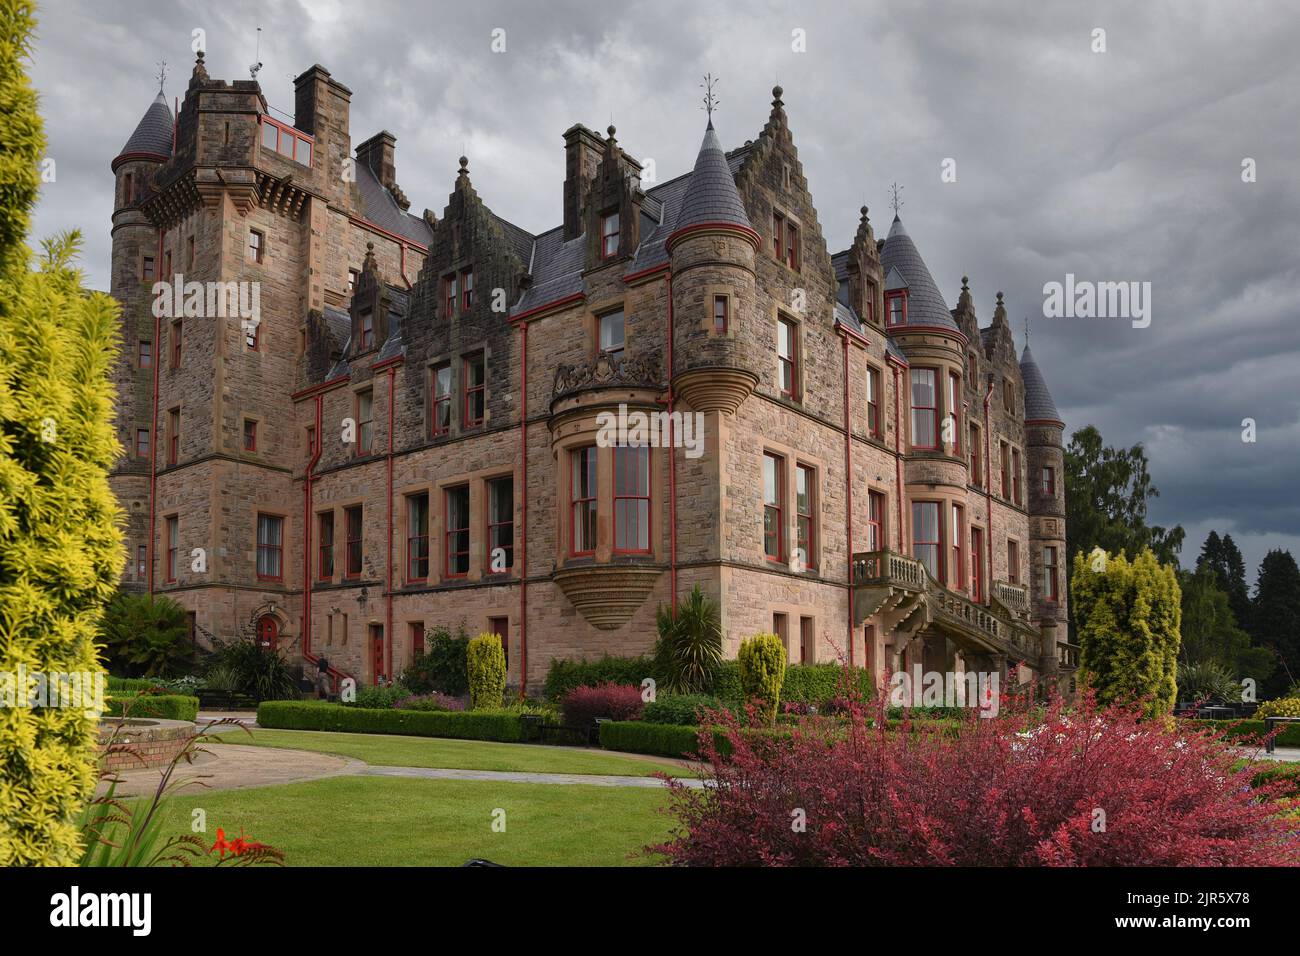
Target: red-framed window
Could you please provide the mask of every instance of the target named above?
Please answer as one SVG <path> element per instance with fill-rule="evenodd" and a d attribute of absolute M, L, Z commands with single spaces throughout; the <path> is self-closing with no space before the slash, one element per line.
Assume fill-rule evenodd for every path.
<path fill-rule="evenodd" d="M 803 569 L 811 569 L 817 566 L 815 549 L 817 531 L 816 510 L 816 471 L 812 467 L 802 464 L 796 464 L 795 474 L 796 534 L 796 547 L 801 551 Z"/>
<path fill-rule="evenodd" d="M 798 401 L 799 396 L 799 355 L 798 328 L 796 323 L 786 318 L 778 318 L 778 347 L 779 381 L 781 394 L 789 399 Z"/>
<path fill-rule="evenodd" d="M 148 429 L 136 429 L 135 451 L 137 458 L 147 458 L 149 455 L 149 438 L 150 434 Z"/>
<path fill-rule="evenodd" d="M 449 434 L 451 421 L 451 397 L 452 379 L 450 363 L 442 363 L 432 369 L 431 400 L 432 413 L 431 418 L 433 438 Z"/>
<path fill-rule="evenodd" d="M 816 662 L 815 622 L 812 617 L 800 617 L 800 664 L 806 664 Z"/>
<path fill-rule="evenodd" d="M 142 544 L 137 546 L 136 563 L 136 573 L 137 579 L 143 580 L 145 578 L 147 569 L 147 546 Z"/>
<path fill-rule="evenodd" d="M 345 578 L 356 578 L 361 575 L 363 560 L 363 506 L 357 505 L 345 509 Z"/>
<path fill-rule="evenodd" d="M 170 366 L 173 368 L 180 368 L 182 359 L 182 320 L 174 320 L 171 326 L 171 332 L 170 343 L 171 347 L 170 354 Z"/>
<path fill-rule="evenodd" d="M 168 442 L 167 465 L 177 465 L 179 457 L 180 433 L 180 409 L 171 409 L 168 413 L 168 423 L 167 428 Z"/>
<path fill-rule="evenodd" d="M 142 280 L 150 282 L 154 281 L 156 277 L 155 260 L 154 256 L 143 256 L 141 262 L 141 276 Z"/>
<path fill-rule="evenodd" d="M 363 456 L 372 454 L 374 446 L 373 389 L 367 389 L 357 393 L 357 456 Z"/>
<path fill-rule="evenodd" d="M 613 358 L 621 357 L 625 348 L 625 318 L 624 313 L 621 309 L 604 314 L 598 317 L 598 331 L 599 351 Z"/>
<path fill-rule="evenodd" d="M 799 227 L 792 222 L 786 221 L 786 263 L 790 269 L 798 271 L 800 267 L 800 252 Z"/>
<path fill-rule="evenodd" d="M 984 554 L 983 547 L 983 531 L 979 528 L 972 527 L 970 532 L 971 548 L 971 595 L 973 600 L 981 603 L 985 600 L 983 561 Z"/>
<path fill-rule="evenodd" d="M 905 291 L 892 291 L 885 293 L 885 308 L 887 319 L 887 326 L 892 327 L 906 324 L 907 318 L 907 299 Z"/>
<path fill-rule="evenodd" d="M 1000 456 L 1000 493 L 1002 498 L 1009 500 L 1010 496 L 1010 452 L 1009 445 L 1005 442 L 999 442 Z"/>
<path fill-rule="evenodd" d="M 425 651 L 425 626 L 423 621 L 417 622 L 410 622 L 409 627 L 410 632 L 411 658 L 413 661 L 423 655 Z"/>
<path fill-rule="evenodd" d="M 601 219 L 601 260 L 607 259 L 617 255 L 619 249 L 621 228 L 619 211 L 615 209 L 603 213 Z"/>
<path fill-rule="evenodd" d="M 165 569 L 165 582 L 174 583 L 177 579 L 179 543 L 179 521 L 178 516 L 168 516 L 166 520 L 166 537 L 167 541 Z"/>
<path fill-rule="evenodd" d="M 873 552 L 887 549 L 884 521 L 886 512 L 886 501 L 884 493 L 869 490 L 867 504 L 867 550 Z"/>
<path fill-rule="evenodd" d="M 942 533 L 941 506 L 939 502 L 931 501 L 917 501 L 912 503 L 912 524 L 913 556 L 922 562 L 932 577 L 938 581 L 944 580 L 944 563 Z"/>
<path fill-rule="evenodd" d="M 1020 567 L 1019 546 L 1017 541 L 1013 539 L 1008 539 L 1007 544 L 1008 568 L 1008 581 L 1014 584 L 1018 584 L 1020 580 Z"/>
<path fill-rule="evenodd" d="M 260 341 L 260 321 L 252 321 L 250 320 L 245 328 L 245 343 L 248 350 L 255 351 L 259 349 Z"/>
<path fill-rule="evenodd" d="M 933 450 L 938 448 L 938 425 L 937 370 L 933 368 L 916 367 L 910 370 L 911 393 L 912 445 L 914 449 Z"/>
<path fill-rule="evenodd" d="M 570 452 L 570 553 L 575 556 L 593 554 L 596 547 L 597 521 L 597 446 L 587 446 Z"/>
<path fill-rule="evenodd" d="M 141 340 L 138 344 L 138 367 L 143 369 L 152 367 L 153 363 L 153 358 L 152 341 Z"/>
<path fill-rule="evenodd" d="M 461 485 L 446 489 L 444 496 L 445 504 L 445 549 L 444 554 L 445 576 L 449 578 L 465 577 L 468 573 L 470 560 L 470 522 L 469 485 Z"/>
<path fill-rule="evenodd" d="M 881 397 L 880 393 L 881 381 L 881 376 L 878 370 L 872 366 L 868 366 L 866 383 L 867 387 L 867 429 L 871 437 L 881 438 Z"/>
<path fill-rule="evenodd" d="M 778 213 L 773 213 L 773 255 L 779 261 L 783 259 L 784 248 L 784 231 L 785 221 L 782 215 Z"/>
<path fill-rule="evenodd" d="M 361 313 L 359 318 L 360 324 L 360 343 L 361 351 L 367 351 L 373 349 L 376 343 L 375 339 L 374 316 L 372 310 L 368 309 Z"/>
<path fill-rule="evenodd" d="M 264 114 L 260 116 L 261 130 L 261 145 L 301 165 L 310 166 L 312 161 L 313 138 L 290 126 L 281 123 Z"/>
<path fill-rule="evenodd" d="M 1055 496 L 1056 491 L 1055 468 L 1052 466 L 1043 466 L 1042 473 L 1042 489 L 1045 494 L 1049 496 Z"/>
<path fill-rule="evenodd" d="M 768 560 L 782 562 L 784 551 L 783 501 L 784 497 L 784 459 L 780 456 L 770 453 L 764 453 L 762 463 L 764 518 L 763 528 L 764 552 Z"/>
<path fill-rule="evenodd" d="M 318 579 L 324 581 L 332 580 L 334 573 L 334 514 L 332 510 L 318 514 Z"/>
<path fill-rule="evenodd" d="M 485 386 L 486 374 L 484 353 L 480 352 L 466 357 L 463 361 L 464 400 L 462 427 L 470 428 L 482 425 L 485 413 Z"/>
<path fill-rule="evenodd" d="M 259 580 L 283 580 L 283 517 L 258 513 L 257 519 L 257 576 Z"/>
<path fill-rule="evenodd" d="M 248 236 L 247 259 L 254 263 L 262 263 L 264 259 L 265 243 L 265 238 L 263 232 L 250 228 Z"/>
<path fill-rule="evenodd" d="M 1047 601 L 1055 602 L 1059 599 L 1058 582 L 1058 571 L 1057 548 L 1053 546 L 1045 546 L 1043 556 L 1043 588 L 1044 596 Z"/>
<path fill-rule="evenodd" d="M 970 468 L 971 472 L 970 483 L 978 487 L 982 487 L 984 483 L 982 452 L 982 446 L 978 426 L 971 424 L 969 428 Z"/>
<path fill-rule="evenodd" d="M 649 530 L 650 512 L 650 450 L 648 446 L 625 445 L 614 447 L 614 551 L 624 553 L 644 553 L 650 550 Z"/>
<path fill-rule="evenodd" d="M 488 632 L 494 634 L 500 638 L 503 652 L 507 666 L 509 665 L 509 617 L 501 616 L 503 617 L 490 617 L 488 623 Z"/>
<path fill-rule="evenodd" d="M 247 452 L 257 452 L 257 421 L 246 418 L 243 423 L 243 449 Z"/>
<path fill-rule="evenodd" d="M 457 275 L 454 273 L 444 278 L 445 300 L 445 305 L 446 317 L 450 318 L 456 313 L 459 296 L 459 280 Z"/>
<path fill-rule="evenodd" d="M 1012 501 L 1019 506 L 1022 502 L 1022 479 L 1021 458 L 1019 449 L 1012 448 Z"/>
<path fill-rule="evenodd" d="M 472 307 L 474 303 L 474 271 L 472 266 L 461 271 L 460 276 L 462 310 L 468 312 Z"/>
<path fill-rule="evenodd" d="M 422 582 L 428 580 L 429 570 L 429 498 L 427 492 L 407 496 L 407 553 L 408 559 L 407 578 L 408 582 Z"/>
<path fill-rule="evenodd" d="M 947 411 L 952 421 L 953 449 L 955 454 L 961 454 L 961 422 L 960 415 L 962 407 L 962 393 L 960 376 L 956 373 L 950 371 L 948 375 L 948 406 Z"/>
<path fill-rule="evenodd" d="M 726 334 L 729 327 L 729 296 L 722 294 L 716 294 L 713 298 L 713 331 L 718 334 Z"/>
<path fill-rule="evenodd" d="M 514 499 L 513 476 L 508 475 L 487 481 L 487 573 L 509 573 L 513 568 L 514 514 Z M 493 571 L 498 550 L 502 553 L 504 561 L 500 571 Z"/>
<path fill-rule="evenodd" d="M 950 567 L 951 575 L 950 586 L 958 590 L 964 590 L 966 586 L 964 545 L 965 537 L 964 507 L 952 503 L 950 510 L 950 520 L 951 524 L 949 536 L 952 550 L 952 559 Z"/>

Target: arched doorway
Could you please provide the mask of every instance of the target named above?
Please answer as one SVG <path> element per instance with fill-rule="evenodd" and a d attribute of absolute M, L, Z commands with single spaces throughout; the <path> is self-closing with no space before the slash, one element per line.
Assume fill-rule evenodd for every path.
<path fill-rule="evenodd" d="M 262 649 L 273 651 L 277 650 L 278 640 L 279 624 L 274 616 L 268 614 L 261 617 L 257 623 L 257 643 Z"/>

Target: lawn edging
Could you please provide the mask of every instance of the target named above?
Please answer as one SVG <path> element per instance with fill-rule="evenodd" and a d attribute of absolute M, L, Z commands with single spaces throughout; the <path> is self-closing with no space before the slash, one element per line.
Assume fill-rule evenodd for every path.
<path fill-rule="evenodd" d="M 404 735 L 519 743 L 524 740 L 523 725 L 518 714 L 488 711 L 446 712 L 387 709 L 372 709 L 311 702 L 285 701 L 264 701 L 258 706 L 257 726 L 272 729 L 307 730 Z"/>

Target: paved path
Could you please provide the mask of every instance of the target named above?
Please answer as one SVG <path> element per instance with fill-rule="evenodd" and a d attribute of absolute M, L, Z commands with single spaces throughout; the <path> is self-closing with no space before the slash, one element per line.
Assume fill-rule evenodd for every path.
<path fill-rule="evenodd" d="M 501 771 L 376 766 L 367 766 L 359 772 L 364 775 L 432 779 L 445 779 L 518 783 L 532 783 L 570 785 L 589 785 L 611 787 L 661 788 L 667 785 L 660 778 L 612 775 Z M 696 778 L 680 778 L 682 783 L 689 788 L 701 788 L 704 782 Z"/>
<path fill-rule="evenodd" d="M 1267 754 L 1262 746 L 1255 747 L 1240 747 L 1236 749 L 1244 755 L 1255 759 L 1285 762 L 1300 762 L 1300 748 L 1294 747 L 1276 747 L 1273 754 Z"/>

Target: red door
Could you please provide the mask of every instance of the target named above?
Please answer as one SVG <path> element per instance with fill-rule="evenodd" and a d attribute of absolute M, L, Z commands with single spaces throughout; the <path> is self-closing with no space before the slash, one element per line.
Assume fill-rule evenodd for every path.
<path fill-rule="evenodd" d="M 257 627 L 257 640 L 260 647 L 272 651 L 276 650 L 278 642 L 278 623 L 274 617 L 266 615 L 259 620 Z"/>
<path fill-rule="evenodd" d="M 372 647 L 372 673 L 377 684 L 380 676 L 384 674 L 384 638 L 382 625 L 374 624 L 369 627 Z"/>

